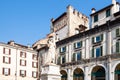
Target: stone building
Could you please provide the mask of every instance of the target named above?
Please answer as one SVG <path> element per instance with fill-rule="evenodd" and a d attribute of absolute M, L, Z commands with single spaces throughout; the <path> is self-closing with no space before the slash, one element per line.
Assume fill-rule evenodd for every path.
<path fill-rule="evenodd" d="M 37 51 L 33 50 L 31 47 L 22 45 L 14 42 L 15 41 L 11 41 L 9 42 L 7 43 L 9 44 L 4 43 L 0 43 L 0 80 L 37 80 L 38 76 L 38 68 Z"/>

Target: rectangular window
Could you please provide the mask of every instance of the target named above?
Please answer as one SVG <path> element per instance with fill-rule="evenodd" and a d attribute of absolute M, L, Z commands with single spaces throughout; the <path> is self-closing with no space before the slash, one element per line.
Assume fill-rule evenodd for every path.
<path fill-rule="evenodd" d="M 11 53 L 11 49 L 5 48 L 3 48 L 3 54 L 10 55 Z"/>
<path fill-rule="evenodd" d="M 109 17 L 111 14 L 111 10 L 109 9 L 107 10 L 106 11 L 106 17 Z"/>
<path fill-rule="evenodd" d="M 97 22 L 98 20 L 98 14 L 94 16 L 94 22 Z"/>
<path fill-rule="evenodd" d="M 103 53 L 102 55 L 103 50 L 102 46 L 98 46 L 100 47 L 94 48 L 92 49 L 92 53 L 91 57 L 99 57 L 103 55 Z"/>
<path fill-rule="evenodd" d="M 19 57 L 26 58 L 26 52 L 22 52 L 21 50 L 20 55 L 21 56 Z"/>
<path fill-rule="evenodd" d="M 83 47 L 82 46 L 82 41 L 74 43 L 74 47 L 75 49 Z"/>
<path fill-rule="evenodd" d="M 95 37 L 92 37 L 92 43 L 95 43 L 103 41 L 103 34 L 100 35 Z"/>
<path fill-rule="evenodd" d="M 9 57 L 3 56 L 3 63 L 5 63 L 10 64 L 11 62 L 11 58 Z"/>
<path fill-rule="evenodd" d="M 116 29 L 116 37 L 119 37 L 120 35 L 120 29 L 118 29 L 120 28 Z"/>
<path fill-rule="evenodd" d="M 32 62 L 32 66 L 33 68 L 37 68 L 38 67 L 38 63 L 36 62 Z"/>
<path fill-rule="evenodd" d="M 33 78 L 37 78 L 37 72 L 33 71 L 32 72 L 32 76 Z"/>
<path fill-rule="evenodd" d="M 20 65 L 22 66 L 26 66 L 26 60 L 20 60 Z"/>
<path fill-rule="evenodd" d="M 81 57 L 81 52 L 77 52 L 77 61 L 80 60 L 81 60 L 82 56 Z"/>
<path fill-rule="evenodd" d="M 33 54 L 32 57 L 33 60 L 37 60 L 37 58 L 38 60 L 37 55 Z"/>
<path fill-rule="evenodd" d="M 10 75 L 10 68 L 3 68 L 3 75 L 7 76 Z"/>
<path fill-rule="evenodd" d="M 66 46 L 60 48 L 60 53 L 62 53 L 66 52 Z"/>
<path fill-rule="evenodd" d="M 25 77 L 26 75 L 26 70 L 20 70 L 20 75 L 21 77 Z"/>

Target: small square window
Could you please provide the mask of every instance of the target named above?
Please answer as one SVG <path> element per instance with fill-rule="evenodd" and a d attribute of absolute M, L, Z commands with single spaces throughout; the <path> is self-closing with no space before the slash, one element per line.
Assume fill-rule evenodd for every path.
<path fill-rule="evenodd" d="M 10 68 L 3 68 L 3 74 L 6 76 L 10 75 Z"/>
<path fill-rule="evenodd" d="M 26 71 L 24 70 L 20 70 L 20 75 L 21 77 L 25 77 L 26 75 Z"/>
<path fill-rule="evenodd" d="M 109 8 L 107 11 L 106 9 L 106 17 L 109 17 L 111 14 L 111 12 Z"/>

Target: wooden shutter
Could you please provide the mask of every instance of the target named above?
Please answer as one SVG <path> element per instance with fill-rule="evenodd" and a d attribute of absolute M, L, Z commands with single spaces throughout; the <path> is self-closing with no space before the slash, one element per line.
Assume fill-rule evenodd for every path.
<path fill-rule="evenodd" d="M 25 52 L 24 51 L 25 57 L 26 58 L 27 57 L 27 53 Z"/>
<path fill-rule="evenodd" d="M 24 71 L 25 73 L 25 77 L 26 75 L 26 70 Z"/>
<path fill-rule="evenodd" d="M 4 76 L 4 69 L 6 68 L 2 68 L 2 73 Z"/>
<path fill-rule="evenodd" d="M 92 48 L 92 53 L 91 57 L 94 58 L 94 48 Z"/>
<path fill-rule="evenodd" d="M 20 51 L 20 57 L 22 57 L 22 51 Z"/>
<path fill-rule="evenodd" d="M 38 68 L 38 62 L 36 62 L 36 68 Z"/>
<path fill-rule="evenodd" d="M 76 43 L 74 43 L 74 50 L 76 47 Z"/>
<path fill-rule="evenodd" d="M 8 70 L 8 75 L 10 75 L 10 67 Z"/>
<path fill-rule="evenodd" d="M 22 62 L 20 59 L 20 66 Z"/>
<path fill-rule="evenodd" d="M 59 48 L 59 53 L 61 53 L 61 48 Z"/>
<path fill-rule="evenodd" d="M 101 34 L 101 41 L 103 41 L 103 34 Z"/>
<path fill-rule="evenodd" d="M 11 49 L 9 49 L 9 55 L 11 55 Z"/>
<path fill-rule="evenodd" d="M 82 41 L 80 41 L 80 49 L 82 46 Z"/>
<path fill-rule="evenodd" d="M 116 53 L 119 53 L 119 46 L 120 46 L 119 42 L 116 42 Z"/>
<path fill-rule="evenodd" d="M 5 54 L 5 48 L 3 48 L 3 54 Z"/>
<path fill-rule="evenodd" d="M 119 28 L 117 29 L 116 30 L 116 36 L 117 38 L 120 34 Z"/>
<path fill-rule="evenodd" d="M 3 56 L 3 63 L 5 63 L 5 56 Z"/>
<path fill-rule="evenodd" d="M 32 67 L 34 67 L 34 62 L 32 62 Z"/>
<path fill-rule="evenodd" d="M 103 56 L 103 46 L 100 47 L 101 52 L 101 56 Z"/>
<path fill-rule="evenodd" d="M 27 62 L 25 59 L 25 67 Z"/>
<path fill-rule="evenodd" d="M 9 65 L 11 62 L 11 58 L 9 56 Z"/>
<path fill-rule="evenodd" d="M 76 55 L 77 54 L 73 53 L 73 61 L 76 61 Z"/>
<path fill-rule="evenodd" d="M 94 37 L 92 37 L 92 45 L 94 42 Z"/>

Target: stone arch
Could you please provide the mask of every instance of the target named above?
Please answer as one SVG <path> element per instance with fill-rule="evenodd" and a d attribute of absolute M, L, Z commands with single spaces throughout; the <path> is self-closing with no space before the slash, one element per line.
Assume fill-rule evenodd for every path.
<path fill-rule="evenodd" d="M 76 68 L 73 73 L 73 80 L 84 80 L 84 73 L 82 69 L 80 68 Z"/>
<path fill-rule="evenodd" d="M 65 70 L 61 70 L 60 72 L 61 76 L 61 80 L 67 80 L 68 75 L 66 71 Z"/>
<path fill-rule="evenodd" d="M 120 80 L 120 63 L 118 63 L 115 68 L 114 71 L 114 80 Z"/>
<path fill-rule="evenodd" d="M 105 80 L 106 78 L 106 71 L 104 67 L 102 66 L 97 66 L 93 67 L 93 68 L 91 72 L 91 80 Z"/>

